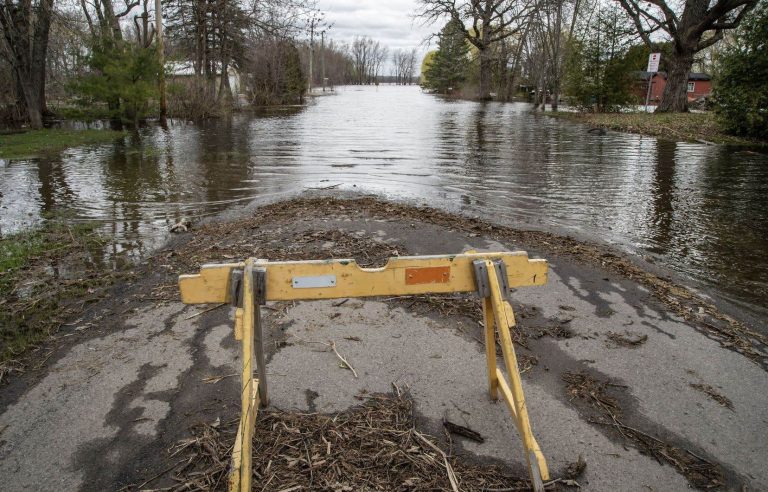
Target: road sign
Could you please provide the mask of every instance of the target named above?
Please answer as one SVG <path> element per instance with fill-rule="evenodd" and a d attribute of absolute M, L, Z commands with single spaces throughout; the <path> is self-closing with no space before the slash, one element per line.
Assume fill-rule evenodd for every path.
<path fill-rule="evenodd" d="M 647 68 L 647 72 L 655 73 L 659 71 L 659 65 L 660 61 L 661 53 L 652 53 L 649 55 L 649 59 Z"/>

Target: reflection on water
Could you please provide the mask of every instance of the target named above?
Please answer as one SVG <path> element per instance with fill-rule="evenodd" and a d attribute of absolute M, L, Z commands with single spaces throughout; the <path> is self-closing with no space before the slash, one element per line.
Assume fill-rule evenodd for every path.
<path fill-rule="evenodd" d="M 298 113 L 261 116 L 240 115 L 199 125 L 175 124 L 167 131 L 154 127 L 115 143 L 69 150 L 57 157 L 41 160 L 0 162 L 0 229 L 4 234 L 38 222 L 48 212 L 67 210 L 78 219 L 103 220 L 105 229 L 116 238 L 115 248 L 129 247 L 141 252 L 163 240 L 168 226 L 184 216 L 210 215 L 255 198 L 294 193 L 306 188 L 341 184 L 340 189 L 353 189 L 413 200 L 444 208 L 461 209 L 501 222 L 589 234 L 638 250 L 673 269 L 712 286 L 734 300 L 761 306 L 768 296 L 768 155 L 617 133 L 601 136 L 588 134 L 584 126 L 530 114 L 528 105 L 447 101 L 422 93 L 414 87 L 351 88 L 345 88 Z"/>

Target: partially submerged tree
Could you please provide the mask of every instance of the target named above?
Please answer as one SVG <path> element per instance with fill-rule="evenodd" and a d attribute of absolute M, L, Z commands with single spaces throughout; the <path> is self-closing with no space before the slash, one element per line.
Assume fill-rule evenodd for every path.
<path fill-rule="evenodd" d="M 539 70 L 543 75 L 544 81 L 540 88 L 539 95 L 547 88 L 551 91 L 551 106 L 553 111 L 557 111 L 565 65 L 565 60 L 570 50 L 577 42 L 574 38 L 574 33 L 579 15 L 585 1 L 579 0 L 541 0 L 540 8 L 536 9 L 531 17 L 531 30 L 539 44 L 538 64 L 543 65 Z M 543 101 L 540 101 L 542 109 L 544 108 Z"/>
<path fill-rule="evenodd" d="M 469 48 L 465 38 L 461 22 L 452 18 L 444 27 L 438 36 L 438 48 L 431 60 L 429 66 L 424 74 L 427 87 L 444 94 L 453 91 L 458 90 L 466 79 Z"/>
<path fill-rule="evenodd" d="M 449 18 L 458 22 L 465 37 L 478 51 L 480 65 L 478 98 L 482 100 L 490 99 L 493 63 L 491 49 L 494 44 L 523 30 L 530 11 L 538 5 L 535 0 L 420 0 L 420 17 L 430 24 Z"/>
<path fill-rule="evenodd" d="M 666 33 L 673 42 L 673 50 L 669 61 L 670 69 L 662 98 L 656 110 L 658 112 L 684 112 L 688 110 L 687 91 L 688 76 L 692 68 L 696 54 L 721 40 L 726 30 L 737 28 L 759 0 L 688 0 L 684 2 L 675 2 L 664 0 L 617 0 L 631 18 L 638 33 L 647 45 L 651 45 L 654 41 L 653 35 L 658 32 Z"/>
<path fill-rule="evenodd" d="M 53 6 L 53 0 L 40 0 L 36 2 L 29 0 L 0 0 L 0 26 L 2 30 L 4 47 L 11 65 L 20 113 L 26 113 L 31 128 L 41 128 L 43 124 L 43 115 L 46 110 L 45 87 L 47 65 L 46 60 Z"/>
<path fill-rule="evenodd" d="M 604 8 L 597 4 L 592 12 L 584 19 L 579 27 L 582 35 L 580 40 L 573 39 L 566 62 L 565 88 L 577 106 L 587 111 L 610 112 L 619 111 L 621 107 L 629 103 L 632 97 L 631 60 L 627 55 L 632 42 L 637 39 L 629 21 L 619 7 L 614 5 Z"/>
<path fill-rule="evenodd" d="M 88 104 L 92 101 L 109 102 L 119 101 L 119 105 L 110 107 L 109 117 L 116 121 L 130 122 L 135 127 L 147 116 L 150 100 L 157 99 L 158 93 L 157 79 L 161 68 L 156 50 L 151 47 L 145 47 L 125 41 L 114 41 L 94 46 L 89 59 L 89 64 L 93 69 L 92 73 L 82 78 L 77 85 L 77 89 L 84 98 L 83 103 Z"/>
<path fill-rule="evenodd" d="M 358 37 L 353 40 L 350 50 L 356 79 L 356 83 L 360 85 L 376 83 L 383 63 L 388 56 L 388 48 L 380 43 L 367 36 Z"/>
<path fill-rule="evenodd" d="M 410 85 L 413 81 L 415 70 L 417 53 L 415 48 L 408 51 L 400 49 L 393 51 L 392 60 L 393 74 L 396 84 L 401 85 Z"/>

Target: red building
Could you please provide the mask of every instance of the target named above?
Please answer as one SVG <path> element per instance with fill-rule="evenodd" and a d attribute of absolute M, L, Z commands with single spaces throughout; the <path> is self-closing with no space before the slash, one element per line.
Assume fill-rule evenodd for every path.
<path fill-rule="evenodd" d="M 634 91 L 643 105 L 647 94 L 649 78 L 652 76 L 651 84 L 650 104 L 655 105 L 660 101 L 666 84 L 667 76 L 666 72 L 659 72 L 655 73 L 645 72 L 637 72 L 637 76 L 639 80 L 635 87 Z M 708 74 L 691 72 L 689 75 L 687 92 L 689 101 L 695 100 L 701 97 L 709 97 L 712 91 L 711 78 Z"/>

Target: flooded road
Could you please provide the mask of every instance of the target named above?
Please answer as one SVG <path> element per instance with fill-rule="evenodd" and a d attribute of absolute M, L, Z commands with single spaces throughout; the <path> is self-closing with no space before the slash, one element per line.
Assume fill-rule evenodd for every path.
<path fill-rule="evenodd" d="M 422 93 L 415 87 L 345 87 L 302 110 L 259 117 L 244 115 L 197 125 L 176 123 L 166 131 L 154 127 L 115 143 L 67 150 L 57 157 L 35 160 L 0 161 L 0 232 L 5 234 L 32 226 L 55 212 L 77 220 L 101 220 L 105 231 L 115 239 L 113 250 L 147 251 L 165 239 L 169 225 L 181 218 L 210 215 L 257 198 L 272 198 L 320 187 L 366 192 L 469 213 L 517 227 L 534 227 L 598 238 L 639 254 L 714 289 L 722 296 L 762 314 L 768 295 L 768 155 L 722 147 L 664 141 L 649 137 L 609 132 L 606 136 L 588 134 L 585 126 L 529 113 L 529 105 L 448 101 Z"/>

